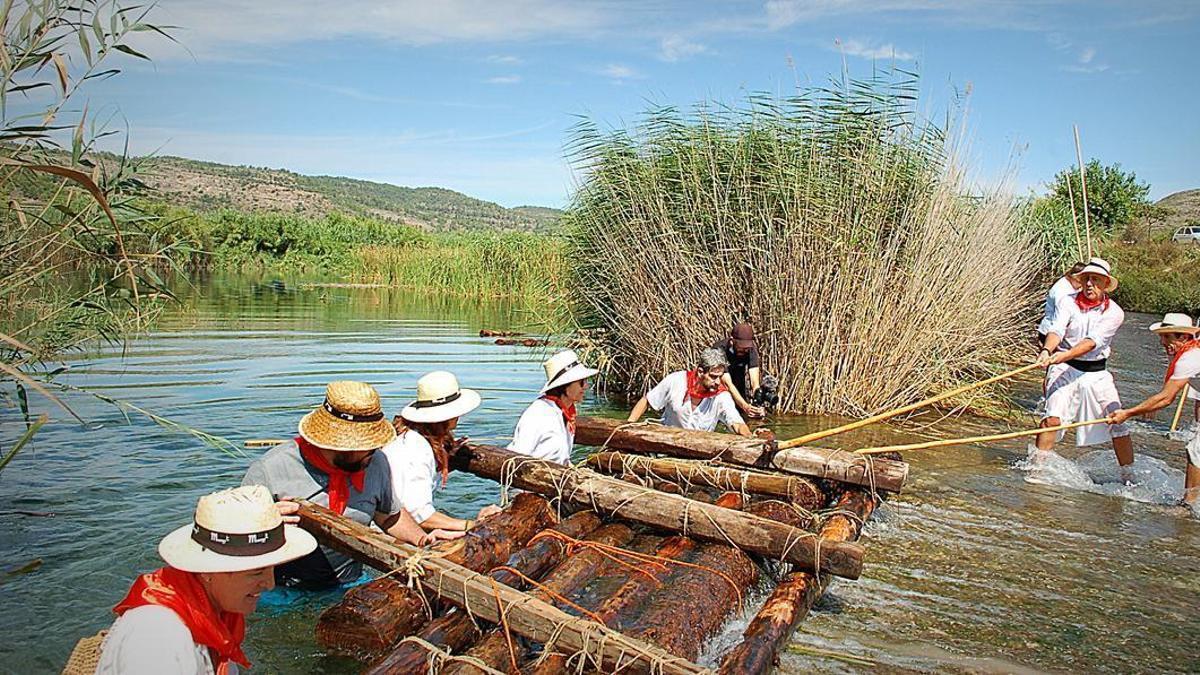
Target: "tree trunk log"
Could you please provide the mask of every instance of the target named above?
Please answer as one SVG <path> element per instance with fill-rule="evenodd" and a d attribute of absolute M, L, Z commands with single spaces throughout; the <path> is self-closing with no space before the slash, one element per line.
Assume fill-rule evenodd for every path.
<path fill-rule="evenodd" d="M 826 496 L 814 482 L 802 477 L 767 473 L 717 466 L 701 461 L 670 458 L 653 458 L 630 454 L 613 452 L 601 452 L 587 458 L 588 465 L 606 474 L 618 475 L 631 473 L 661 481 L 670 481 L 684 485 L 692 485 L 785 499 L 809 510 L 815 510 L 824 504 Z"/>
<path fill-rule="evenodd" d="M 428 623 L 416 636 L 436 646 L 450 649 L 451 653 L 458 653 L 480 638 L 480 632 L 475 623 L 465 611 L 454 609 Z M 505 566 L 515 569 L 530 578 L 539 579 L 562 561 L 566 554 L 566 546 L 558 540 L 546 538 L 516 552 L 505 562 Z M 427 648 L 417 643 L 401 641 L 392 652 L 363 671 L 368 675 L 401 674 L 425 672 L 428 658 Z M 602 524 L 595 513 L 584 511 L 564 519 L 552 529 L 574 538 L 584 538 Z M 489 575 L 501 583 L 523 589 L 524 580 L 507 570 L 495 570 Z"/>
<path fill-rule="evenodd" d="M 795 527 L 807 529 L 813 525 L 813 518 L 808 511 L 799 509 L 791 504 L 780 500 L 767 500 L 753 503 L 743 508 L 746 512 Z"/>
<path fill-rule="evenodd" d="M 601 514 L 712 542 L 728 543 L 762 556 L 785 561 L 809 570 L 819 570 L 847 578 L 857 578 L 861 573 L 863 549 L 854 543 L 822 541 L 810 533 L 760 517 L 628 484 L 619 480 L 542 460 L 533 459 L 491 446 L 467 445 L 452 460 L 456 467 L 522 489 L 534 491 L 585 508 L 592 508 Z"/>
<path fill-rule="evenodd" d="M 349 590 L 339 602 L 325 610 L 319 618 L 316 629 L 316 639 L 328 652 L 368 661 L 375 660 L 388 653 L 397 640 L 418 630 L 429 620 L 429 610 L 418 592 L 390 578 L 382 578 Z M 501 564 L 536 533 L 554 522 L 556 513 L 545 499 L 530 493 L 522 493 L 503 511 L 487 519 L 461 539 L 437 547 L 446 554 L 445 559 L 475 571 L 484 571 Z"/>
<path fill-rule="evenodd" d="M 411 546 L 400 543 L 390 536 L 340 516 L 325 508 L 306 501 L 300 501 L 299 515 L 302 526 L 324 543 L 382 570 L 404 569 L 410 563 L 419 562 L 422 572 L 413 578 L 425 591 L 459 607 L 466 608 L 484 620 L 499 624 L 502 613 L 511 632 L 533 641 L 544 644 L 553 642 L 561 651 L 587 653 L 587 662 L 605 669 L 621 664 L 634 673 L 656 672 L 664 675 L 702 673 L 708 671 L 653 646 L 623 635 L 595 622 L 572 616 L 539 599 L 513 589 L 485 576 Z"/>
<path fill-rule="evenodd" d="M 759 612 L 744 631 L 742 641 L 722 659 L 719 672 L 723 675 L 756 675 L 768 672 L 776 663 L 779 650 L 790 638 L 793 631 L 824 591 L 831 579 L 827 574 L 815 576 L 806 572 L 792 572 L 775 588 Z M 860 535 L 860 524 L 866 521 L 877 506 L 876 500 L 870 493 L 860 490 L 848 490 L 835 504 L 834 509 L 851 515 L 833 515 L 821 529 L 822 536 L 829 540 L 853 541 Z"/>
<path fill-rule="evenodd" d="M 576 444 L 643 453 L 656 453 L 691 459 L 719 459 L 725 462 L 758 468 L 767 468 L 822 479 L 829 479 L 894 492 L 900 491 L 907 477 L 908 465 L 900 461 L 880 459 L 841 450 L 813 447 L 800 447 L 777 451 L 771 442 L 721 433 L 696 431 L 660 425 L 634 424 L 611 419 L 581 416 L 577 420 Z"/>

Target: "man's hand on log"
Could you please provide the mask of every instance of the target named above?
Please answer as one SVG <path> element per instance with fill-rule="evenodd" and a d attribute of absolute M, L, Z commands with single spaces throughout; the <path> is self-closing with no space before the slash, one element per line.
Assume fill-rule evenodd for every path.
<path fill-rule="evenodd" d="M 467 533 L 464 531 L 451 531 L 439 529 L 435 529 L 427 533 L 420 541 L 419 546 L 427 546 L 442 541 L 451 541 L 462 537 Z"/>
<path fill-rule="evenodd" d="M 478 521 L 482 521 L 492 516 L 502 512 L 502 509 L 498 506 L 493 504 L 485 506 L 479 510 L 476 520 Z"/>
<path fill-rule="evenodd" d="M 760 427 L 754 430 L 754 434 L 757 438 L 769 441 L 775 441 L 776 439 L 775 433 L 771 429 L 764 427 Z"/>
<path fill-rule="evenodd" d="M 300 505 L 290 497 L 286 497 L 274 503 L 281 516 L 284 523 L 294 524 L 298 524 L 300 521 L 299 515 L 294 515 L 299 511 Z"/>

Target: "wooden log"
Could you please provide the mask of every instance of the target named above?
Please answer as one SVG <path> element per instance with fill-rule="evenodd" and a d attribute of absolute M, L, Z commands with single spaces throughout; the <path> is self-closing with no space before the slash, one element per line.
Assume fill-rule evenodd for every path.
<path fill-rule="evenodd" d="M 430 622 L 416 635 L 422 640 L 437 646 L 450 649 L 452 653 L 459 653 L 480 638 L 480 630 L 467 612 L 455 608 Z M 514 553 L 504 564 L 530 578 L 540 578 L 562 561 L 566 554 L 566 546 L 558 539 L 544 538 Z M 382 675 L 386 673 L 412 673 L 425 672 L 429 655 L 426 648 L 419 643 L 401 641 L 391 652 L 371 665 L 364 673 L 371 675 Z M 601 525 L 600 517 L 589 511 L 583 511 L 567 517 L 551 529 L 575 538 L 584 538 Z M 525 586 L 523 580 L 508 570 L 501 569 L 490 572 L 490 576 L 501 583 L 518 588 Z"/>
<path fill-rule="evenodd" d="M 742 641 L 722 659 L 719 671 L 722 675 L 755 675 L 768 672 L 776 663 L 779 651 L 789 639 L 796 626 L 800 623 L 831 581 L 830 575 L 813 575 L 806 572 L 792 572 L 775 588 L 761 609 L 744 631 Z M 834 509 L 845 513 L 831 516 L 820 531 L 828 540 L 852 541 L 860 535 L 860 524 L 866 521 L 877 506 L 876 498 L 864 490 L 848 490 L 835 504 Z"/>
<path fill-rule="evenodd" d="M 330 653 L 371 661 L 384 656 L 401 637 L 415 633 L 429 620 L 430 611 L 420 593 L 390 578 L 382 578 L 349 590 L 338 603 L 328 608 L 321 614 L 316 627 L 316 640 Z M 483 521 L 463 538 L 438 547 L 448 560 L 476 571 L 484 571 L 501 564 L 536 533 L 555 522 L 555 511 L 544 498 L 530 493 L 522 493 L 504 510 Z"/>
<path fill-rule="evenodd" d="M 791 563 L 805 569 L 819 570 L 852 579 L 861 575 L 863 548 L 853 543 L 822 541 L 811 533 L 763 518 L 673 495 L 642 488 L 589 471 L 523 456 L 493 446 L 467 445 L 451 459 L 455 467 L 523 489 L 537 492 L 583 508 L 592 508 L 601 514 L 707 541 L 731 544 L 758 555 Z"/>
<path fill-rule="evenodd" d="M 412 577 L 425 591 L 461 608 L 467 608 L 485 621 L 500 623 L 502 614 L 512 633 L 532 641 L 555 646 L 562 651 L 584 653 L 585 662 L 601 669 L 613 669 L 619 665 L 633 673 L 691 674 L 709 672 L 686 660 L 675 657 L 661 649 L 621 634 L 593 621 L 572 616 L 541 600 L 499 583 L 495 580 L 412 546 L 398 542 L 392 537 L 338 515 L 324 507 L 300 499 L 298 515 L 302 526 L 322 542 L 381 570 L 414 569 L 419 566 L 421 572 Z"/>
<path fill-rule="evenodd" d="M 779 500 L 767 500 L 753 503 L 743 508 L 746 512 L 795 527 L 808 529 L 813 523 L 813 518 L 807 510 L 797 508 L 792 504 Z"/>
<path fill-rule="evenodd" d="M 660 425 L 632 424 L 618 420 L 582 416 L 577 419 L 576 443 L 645 454 L 664 454 L 689 459 L 719 459 L 724 462 L 763 469 L 771 469 L 821 479 L 827 479 L 899 493 L 907 477 L 908 465 L 903 462 L 873 458 L 846 451 L 815 447 L 798 447 L 777 451 L 773 442 L 721 433 L 696 431 Z"/>
<path fill-rule="evenodd" d="M 784 475 L 717 466 L 701 461 L 670 458 L 652 458 L 632 454 L 612 452 L 602 452 L 587 457 L 587 465 L 607 474 L 616 475 L 633 473 L 640 476 L 687 485 L 695 485 L 756 495 L 773 496 L 793 502 L 806 509 L 815 510 L 824 504 L 826 496 L 813 481 L 798 476 Z"/>

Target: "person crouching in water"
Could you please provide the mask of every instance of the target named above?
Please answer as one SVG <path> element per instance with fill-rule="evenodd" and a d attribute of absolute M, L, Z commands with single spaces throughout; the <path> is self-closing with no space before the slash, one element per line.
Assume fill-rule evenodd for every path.
<path fill-rule="evenodd" d="M 1178 396 L 1185 395 L 1187 387 L 1200 388 L 1200 339 L 1196 338 L 1200 330 L 1189 315 L 1178 313 L 1167 313 L 1162 321 L 1152 324 L 1148 329 L 1157 334 L 1164 350 L 1171 359 L 1160 391 L 1133 407 L 1116 410 L 1107 417 L 1110 424 L 1121 424 L 1131 417 L 1151 413 L 1166 407 Z M 1200 492 L 1200 433 L 1195 433 L 1188 443 L 1183 503 L 1195 509 Z"/>
<path fill-rule="evenodd" d="M 251 665 L 242 649 L 246 615 L 255 611 L 261 593 L 274 587 L 274 566 L 306 556 L 318 547 L 314 537 L 297 526 L 286 524 L 268 489 L 255 484 L 221 491 L 200 498 L 192 522 L 169 533 L 157 548 L 167 566 L 139 577 L 123 600 L 113 610 L 119 615 L 102 643 L 96 674 L 134 675 L 235 673 Z"/>
<path fill-rule="evenodd" d="M 396 437 L 381 450 L 388 460 L 395 493 L 400 502 L 418 524 L 427 531 L 449 531 L 459 537 L 474 526 L 477 520 L 482 520 L 500 511 L 499 507 L 491 504 L 482 508 L 475 519 L 458 519 L 442 513 L 433 508 L 433 493 L 436 487 L 445 487 L 449 472 L 449 456 L 466 442 L 465 438 L 455 440 L 453 433 L 459 418 L 479 406 L 482 398 L 474 390 L 461 388 L 455 376 L 448 371 L 435 371 L 422 376 L 417 383 L 417 399 L 403 409 L 393 422 L 398 433 Z"/>
<path fill-rule="evenodd" d="M 576 427 L 576 406 L 583 401 L 588 385 L 588 379 L 600 371 L 582 365 L 574 351 L 566 350 L 554 355 L 543 363 L 547 383 L 540 390 L 540 396 L 528 406 L 519 419 L 513 433 L 513 439 L 507 447 L 511 451 L 534 458 L 547 460 L 566 465 L 570 465 Z"/>
<path fill-rule="evenodd" d="M 739 413 L 731 395 L 721 381 L 726 372 L 728 363 L 724 354 L 718 349 L 709 348 L 702 351 L 696 369 L 674 372 L 668 375 L 646 394 L 640 398 L 633 408 L 628 418 L 628 422 L 637 422 L 649 406 L 662 413 L 663 424 L 692 430 L 713 431 L 719 420 L 738 435 L 751 436 L 750 430 Z"/>
<path fill-rule="evenodd" d="M 1043 349 L 1037 360 L 1047 366 L 1045 385 L 1046 404 L 1041 426 L 1046 427 L 1105 417 L 1120 409 L 1121 405 L 1112 375 L 1106 368 L 1113 338 L 1124 320 L 1123 310 L 1108 296 L 1119 285 L 1106 261 L 1094 257 L 1078 274 L 1083 290 L 1060 299 Z M 1077 446 L 1095 445 L 1111 440 L 1124 481 L 1131 480 L 1128 467 L 1134 462 L 1134 452 L 1129 430 L 1122 424 L 1103 425 L 1097 424 L 1079 428 L 1076 434 Z M 1036 445 L 1040 452 L 1052 452 L 1059 432 L 1043 432 L 1037 436 Z"/>

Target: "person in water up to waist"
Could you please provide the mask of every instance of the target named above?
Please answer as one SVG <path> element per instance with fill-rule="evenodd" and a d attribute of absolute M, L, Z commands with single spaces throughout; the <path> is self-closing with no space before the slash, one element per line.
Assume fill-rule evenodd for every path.
<path fill-rule="evenodd" d="M 554 355 L 542 364 L 547 381 L 540 391 L 540 397 L 532 402 L 522 414 L 517 423 L 508 449 L 517 453 L 566 465 L 570 465 L 576 426 L 576 406 L 582 402 L 588 386 L 588 379 L 600 371 L 582 365 L 574 351 L 566 350 Z"/>
<path fill-rule="evenodd" d="M 751 432 L 738 411 L 730 393 L 721 380 L 726 371 L 727 362 L 723 353 L 717 349 L 709 348 L 700 353 L 697 367 L 691 370 L 674 372 L 668 375 L 637 402 L 627 420 L 636 423 L 650 406 L 663 413 L 663 424 L 692 430 L 713 431 L 719 421 L 724 423 L 727 427 L 742 436 L 751 436 Z"/>
<path fill-rule="evenodd" d="M 433 493 L 436 485 L 444 487 L 449 476 L 449 457 L 466 442 L 466 438 L 456 440 L 453 436 L 459 417 L 477 408 L 481 401 L 479 394 L 470 389 L 461 388 L 455 376 L 448 371 L 435 371 L 422 376 L 417 383 L 417 398 L 392 421 L 399 435 L 382 449 L 391 470 L 394 491 L 401 504 L 421 527 L 428 531 L 440 529 L 463 534 L 475 525 L 476 520 L 482 520 L 500 511 L 494 504 L 483 507 L 474 519 L 458 519 L 437 511 L 433 504 Z"/>
<path fill-rule="evenodd" d="M 1113 338 L 1124 320 L 1123 310 L 1108 296 L 1119 285 L 1108 263 L 1102 259 L 1093 258 L 1078 274 L 1083 290 L 1060 299 L 1042 351 L 1037 360 L 1047 366 L 1045 385 L 1045 411 L 1040 426 L 1046 427 L 1104 417 L 1120 409 L 1121 405 L 1112 375 L 1106 368 Z M 1125 480 L 1130 479 L 1125 470 L 1135 459 L 1129 431 L 1123 424 L 1096 424 L 1076 429 L 1076 442 L 1080 447 L 1111 441 Z M 1039 451 L 1051 452 L 1057 439 L 1056 431 L 1038 434 L 1036 444 Z"/>
<path fill-rule="evenodd" d="M 752 323 L 740 322 L 732 327 L 729 337 L 719 340 L 713 344 L 713 348 L 722 351 L 728 363 L 726 374 L 722 378 L 722 383 L 729 391 L 739 410 L 750 417 L 761 417 L 765 415 L 764 409 L 751 403 L 752 397 L 761 385 L 761 371 L 760 356 Z"/>
<path fill-rule="evenodd" d="M 1044 347 L 1047 335 L 1055 320 L 1058 302 L 1064 298 L 1081 290 L 1081 285 L 1077 276 L 1081 270 L 1085 267 L 1085 263 L 1077 262 L 1061 277 L 1052 285 L 1048 292 L 1044 308 L 1044 315 L 1037 328 L 1039 347 Z"/>
<path fill-rule="evenodd" d="M 1200 388 L 1200 339 L 1196 339 L 1200 332 L 1190 316 L 1180 313 L 1167 313 L 1162 321 L 1152 324 L 1149 329 L 1159 336 L 1160 343 L 1170 360 L 1161 390 L 1133 407 L 1117 410 L 1108 416 L 1109 424 L 1122 424 L 1132 416 L 1148 414 L 1169 406 L 1177 396 L 1184 396 L 1188 388 Z M 1200 492 L 1200 432 L 1193 431 L 1193 435 L 1187 444 L 1187 459 L 1183 502 L 1195 509 Z"/>
<path fill-rule="evenodd" d="M 265 485 L 275 497 L 299 497 L 327 506 L 333 511 L 364 525 L 374 523 L 399 540 L 416 546 L 458 537 L 462 534 L 437 530 L 428 534 L 414 521 L 394 492 L 391 472 L 386 455 L 376 452 L 396 437 L 392 423 L 384 418 L 378 392 L 365 382 L 337 381 L 329 384 L 322 404 L 299 421 L 299 436 L 269 450 L 249 466 L 242 485 Z M 276 580 L 280 585 L 304 589 L 321 589 L 355 581 L 362 575 L 362 564 L 337 551 L 323 546 L 312 554 L 276 568 Z"/>
<path fill-rule="evenodd" d="M 308 532 L 286 523 L 266 487 L 243 486 L 200 497 L 192 522 L 173 531 L 162 540 L 157 550 L 167 566 L 139 577 L 123 600 L 113 610 L 119 615 L 101 645 L 97 674 L 105 675 L 230 674 L 251 666 L 241 648 L 245 630 L 245 616 L 255 611 L 261 593 L 274 587 L 273 567 L 312 553 L 318 544 Z"/>

